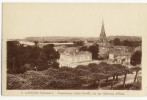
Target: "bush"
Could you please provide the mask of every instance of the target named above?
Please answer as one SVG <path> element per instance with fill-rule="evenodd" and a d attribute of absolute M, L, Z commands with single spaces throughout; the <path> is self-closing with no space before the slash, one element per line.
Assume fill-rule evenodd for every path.
<path fill-rule="evenodd" d="M 53 68 L 57 68 L 55 69 L 59 68 L 59 63 L 57 62 L 53 62 L 52 67 Z"/>
<path fill-rule="evenodd" d="M 134 90 L 141 90 L 141 82 L 135 82 L 131 88 L 129 89 Z"/>
<path fill-rule="evenodd" d="M 67 72 L 59 72 L 58 74 L 57 72 L 55 76 L 54 74 L 54 78 L 61 79 L 67 79 L 71 80 L 75 78 L 76 77 L 73 73 Z"/>
<path fill-rule="evenodd" d="M 99 80 L 104 79 L 109 76 L 113 76 L 118 75 L 127 69 L 125 68 L 127 67 L 117 64 L 113 64 L 111 65 L 103 62 L 99 64 L 94 64 L 94 63 L 87 65 L 88 66 L 82 65 L 78 66 L 75 68 L 64 67 L 56 69 L 52 68 L 48 68 L 47 70 L 41 71 L 27 71 L 22 74 L 18 74 L 12 75 L 14 74 L 8 74 L 7 79 L 7 89 L 82 89 L 82 85 L 85 84 L 95 82 Z"/>
<path fill-rule="evenodd" d="M 29 84 L 24 84 L 23 83 L 22 88 L 31 89 L 45 89 L 45 87 L 48 82 L 48 81 L 52 78 L 47 75 L 44 75 L 44 73 L 35 71 L 29 71 L 27 72 L 23 73 L 25 74 L 20 74 L 19 76 L 25 79 L 26 79 Z"/>
<path fill-rule="evenodd" d="M 21 89 L 22 83 L 23 85 L 26 81 L 26 80 L 22 78 L 17 75 L 8 74 L 7 77 L 7 89 L 9 90 L 14 89 L 18 89 L 16 90 Z"/>
<path fill-rule="evenodd" d="M 65 80 L 61 79 L 54 79 L 50 81 L 46 86 L 47 89 L 80 89 L 81 85 L 80 82 L 79 82 L 76 80 L 71 80 L 63 79 Z"/>
<path fill-rule="evenodd" d="M 72 72 L 73 68 L 67 67 L 62 67 L 58 69 L 62 71 Z"/>
<path fill-rule="evenodd" d="M 60 69 L 49 68 L 48 69 L 43 71 L 44 74 L 47 75 L 53 76 L 54 75 L 62 71 L 58 70 Z"/>
<path fill-rule="evenodd" d="M 87 71 L 85 70 L 90 71 L 91 68 L 87 67 L 89 66 L 83 65 L 79 65 L 74 69 L 79 69 L 83 70 Z"/>
<path fill-rule="evenodd" d="M 81 81 L 75 73 L 74 74 L 72 69 L 71 71 L 72 68 L 62 67 L 64 68 L 58 69 L 51 69 L 51 68 L 46 71 L 44 71 L 46 75 L 51 75 L 49 76 L 53 78 L 49 80 L 46 86 L 47 89 L 74 89 L 79 88 L 79 85 L 80 87 L 82 83 Z"/>
<path fill-rule="evenodd" d="M 102 62 L 98 64 L 100 65 L 98 66 L 108 66 L 110 65 L 104 62 Z"/>
<path fill-rule="evenodd" d="M 64 89 L 69 88 L 70 83 L 64 80 L 54 80 L 50 82 L 49 82 L 47 86 L 47 88 L 60 89 Z"/>
<path fill-rule="evenodd" d="M 80 76 L 84 76 L 90 74 L 91 72 L 87 70 L 79 69 L 75 69 L 74 71 L 75 75 Z"/>
<path fill-rule="evenodd" d="M 100 72 L 99 65 L 95 63 L 92 63 L 87 66 L 89 67 L 91 72 L 97 73 Z"/>

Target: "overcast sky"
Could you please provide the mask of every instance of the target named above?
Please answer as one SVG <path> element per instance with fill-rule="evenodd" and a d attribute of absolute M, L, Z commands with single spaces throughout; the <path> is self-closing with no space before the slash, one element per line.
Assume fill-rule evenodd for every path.
<path fill-rule="evenodd" d="M 142 36 L 143 34 L 147 34 L 147 4 L 57 4 L 41 3 L 32 4 L 27 3 L 23 4 L 16 3 L 8 4 L 4 3 L 6 4 L 3 4 L 3 34 L 6 34 L 8 39 L 12 39 L 23 38 L 33 36 L 33 37 L 44 36 L 74 36 L 89 37 L 87 36 L 94 37 L 99 37 L 102 23 L 102 19 L 104 20 L 104 24 L 106 33 L 107 36 L 114 35 L 125 35 Z"/>

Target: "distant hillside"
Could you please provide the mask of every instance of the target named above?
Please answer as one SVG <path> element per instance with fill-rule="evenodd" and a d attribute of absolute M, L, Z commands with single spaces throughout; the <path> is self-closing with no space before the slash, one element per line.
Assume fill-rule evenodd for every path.
<path fill-rule="evenodd" d="M 27 41 L 37 41 L 41 42 L 45 41 L 52 42 L 62 42 L 60 41 L 64 42 L 68 42 L 79 41 L 79 40 L 84 41 L 89 40 L 87 41 L 93 40 L 94 41 L 98 39 L 99 38 L 91 37 L 70 37 L 58 36 L 55 36 L 51 37 L 28 37 L 24 39 Z"/>
<path fill-rule="evenodd" d="M 70 42 L 82 40 L 80 41 L 87 41 L 85 40 L 90 41 L 95 41 L 99 39 L 99 37 L 72 37 L 58 36 L 53 36 L 49 37 L 28 37 L 23 40 L 30 41 L 35 41 L 44 42 L 42 41 L 47 42 Z M 115 39 L 115 38 L 119 38 L 122 42 L 124 40 L 135 41 L 140 41 L 143 39 L 141 37 L 137 36 L 108 36 L 107 38 L 109 41 Z"/>

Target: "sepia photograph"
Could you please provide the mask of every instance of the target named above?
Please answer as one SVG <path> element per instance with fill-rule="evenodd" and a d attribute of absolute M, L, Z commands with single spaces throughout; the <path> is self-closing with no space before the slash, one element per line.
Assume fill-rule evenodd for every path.
<path fill-rule="evenodd" d="M 107 91 L 111 90 L 126 91 L 142 91 L 143 87 L 142 76 L 142 69 L 144 69 L 142 63 L 142 38 L 147 32 L 146 28 L 147 26 L 147 4 L 111 4 L 89 3 L 2 3 L 2 20 L 3 58 L 3 64 L 2 68 L 3 74 L 3 88 L 7 91 L 11 92 L 13 90 L 51 90 L 61 90 L 96 91 Z"/>

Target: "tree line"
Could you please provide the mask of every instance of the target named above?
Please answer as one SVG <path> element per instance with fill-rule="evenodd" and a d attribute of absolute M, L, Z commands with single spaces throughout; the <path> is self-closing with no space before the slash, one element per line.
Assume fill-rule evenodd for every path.
<path fill-rule="evenodd" d="M 138 41 L 140 40 L 136 41 L 135 40 L 133 41 L 129 40 L 125 40 L 121 41 L 119 38 L 115 38 L 115 39 L 109 41 L 111 45 L 112 44 L 115 46 L 126 46 L 133 47 L 137 47 L 142 45 L 142 41 Z M 73 42 L 74 46 L 83 46 L 84 45 L 84 41 L 80 41 L 82 40 L 78 41 L 75 41 Z"/>
<path fill-rule="evenodd" d="M 38 70 L 36 71 L 44 70 L 50 67 L 57 68 L 59 67 L 59 63 L 58 65 L 57 60 L 58 59 L 60 58 L 60 54 L 54 49 L 54 44 L 49 44 L 42 47 L 44 48 L 41 48 L 38 46 L 36 40 L 34 43 L 36 44 L 33 46 L 25 46 L 22 44 L 21 44 L 17 41 L 7 41 L 7 72 L 10 73 L 22 73 L 26 71 L 27 70 Z"/>
<path fill-rule="evenodd" d="M 110 41 L 110 43 L 114 45 L 115 46 L 123 46 L 136 47 L 141 46 L 142 42 L 140 41 L 132 41 L 126 40 L 122 41 L 118 38 L 114 38 L 116 39 Z"/>

